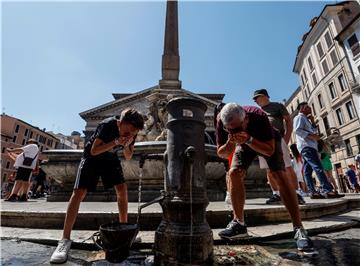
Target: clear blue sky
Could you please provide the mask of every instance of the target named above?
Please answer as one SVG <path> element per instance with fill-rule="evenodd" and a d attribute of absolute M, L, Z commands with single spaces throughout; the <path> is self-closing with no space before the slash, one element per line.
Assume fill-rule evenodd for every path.
<path fill-rule="evenodd" d="M 2 2 L 2 111 L 42 128 L 69 135 L 74 130 L 82 132 L 86 124 L 78 114 L 81 112 L 113 100 L 112 93 L 133 93 L 155 85 L 161 77 L 161 57 L 163 50 L 163 42 L 166 1 L 154 2 L 104 2 L 17 2 Z M 197 93 L 225 93 L 225 102 L 233 101 L 243 104 L 254 104 L 251 98 L 254 88 L 267 87 L 273 101 L 279 101 L 290 96 L 299 84 L 297 76 L 292 71 L 297 49 L 303 34 L 309 30 L 309 20 L 320 13 L 327 2 L 179 2 L 179 30 L 181 65 L 180 77 L 184 88 Z"/>

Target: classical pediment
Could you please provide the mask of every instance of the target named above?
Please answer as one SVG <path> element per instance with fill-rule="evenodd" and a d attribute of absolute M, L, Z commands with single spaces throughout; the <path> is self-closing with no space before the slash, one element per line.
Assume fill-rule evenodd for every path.
<path fill-rule="evenodd" d="M 98 120 L 103 117 L 107 117 L 120 114 L 119 113 L 123 110 L 128 107 L 133 107 L 145 114 L 152 103 L 158 101 L 162 100 L 167 102 L 170 98 L 182 96 L 188 96 L 196 98 L 201 100 L 205 102 L 208 108 L 215 107 L 217 103 L 221 102 L 225 94 L 197 94 L 184 89 L 172 90 L 160 89 L 159 86 L 155 86 L 135 93 L 129 94 L 113 94 L 115 100 L 109 102 L 80 113 L 80 115 L 85 121 L 92 120 Z M 206 96 L 210 98 L 204 97 Z"/>
<path fill-rule="evenodd" d="M 207 106 L 207 110 L 205 114 L 205 122 L 207 131 L 214 131 L 213 120 L 214 109 L 217 104 L 223 100 L 224 94 L 196 94 L 190 91 L 183 89 L 171 89 L 158 86 L 155 86 L 135 93 L 113 93 L 115 100 L 114 100 L 81 113 L 79 114 L 86 122 L 85 130 L 84 132 L 87 138 L 92 134 L 99 122 L 109 117 L 115 116 L 119 116 L 124 109 L 131 107 L 139 111 L 144 115 L 145 121 L 145 125 L 144 130 L 140 131 L 136 141 L 166 140 L 166 130 L 167 116 L 166 105 L 169 100 L 175 97 L 191 97 L 196 98 L 204 102 Z"/>

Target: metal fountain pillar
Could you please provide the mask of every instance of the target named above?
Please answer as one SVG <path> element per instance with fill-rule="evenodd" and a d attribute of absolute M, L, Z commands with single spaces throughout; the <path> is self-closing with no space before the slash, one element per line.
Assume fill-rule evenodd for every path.
<path fill-rule="evenodd" d="M 209 202 L 207 196 L 206 189 L 205 166 L 205 146 L 204 142 L 205 138 L 204 133 L 205 129 L 204 116 L 206 109 L 206 105 L 199 100 L 186 97 L 180 97 L 171 100 L 167 105 L 168 117 L 167 129 L 168 129 L 167 149 L 165 155 L 166 170 L 165 181 L 165 196 L 164 200 L 160 202 L 163 210 L 163 218 L 155 234 L 155 243 L 154 247 L 155 257 L 155 265 L 212 265 L 213 242 L 212 232 L 206 220 L 206 208 Z"/>

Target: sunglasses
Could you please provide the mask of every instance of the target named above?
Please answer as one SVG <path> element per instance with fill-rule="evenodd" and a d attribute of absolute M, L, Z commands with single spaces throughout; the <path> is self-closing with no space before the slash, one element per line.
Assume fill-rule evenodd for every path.
<path fill-rule="evenodd" d="M 225 131 L 231 134 L 235 134 L 240 132 L 244 130 L 242 128 L 241 126 L 236 128 L 231 129 L 224 127 L 223 128 Z"/>

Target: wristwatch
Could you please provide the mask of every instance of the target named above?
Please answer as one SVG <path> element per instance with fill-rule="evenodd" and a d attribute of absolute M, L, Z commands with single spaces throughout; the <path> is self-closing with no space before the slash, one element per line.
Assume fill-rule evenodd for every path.
<path fill-rule="evenodd" d="M 250 145 L 252 144 L 254 138 L 251 136 L 250 137 L 245 143 L 245 144 Z"/>

